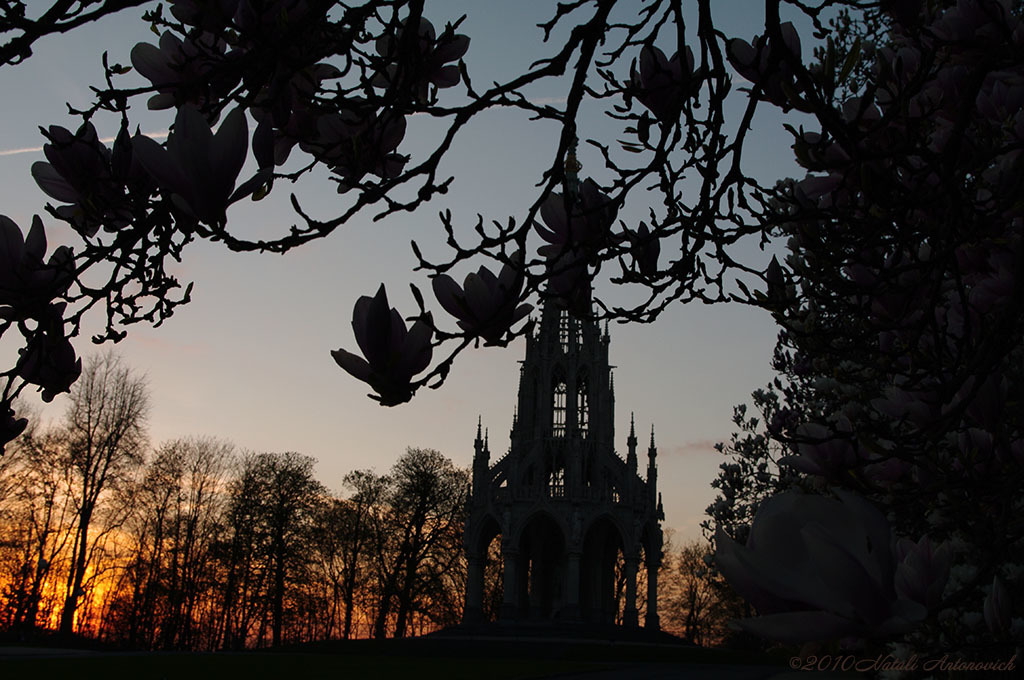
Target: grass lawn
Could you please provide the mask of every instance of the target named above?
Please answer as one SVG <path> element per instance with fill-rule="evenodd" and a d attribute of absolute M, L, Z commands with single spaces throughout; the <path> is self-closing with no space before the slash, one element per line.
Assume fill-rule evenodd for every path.
<path fill-rule="evenodd" d="M 167 653 L 101 654 L 72 658 L 0 659 L 0 678 L 74 678 L 78 680 L 114 680 L 122 677 L 137 680 L 221 680 L 238 678 L 246 680 L 293 678 L 297 680 L 346 680 L 350 678 L 369 678 L 373 680 L 477 680 L 484 678 L 499 680 L 541 678 L 557 674 L 606 668 L 607 664 L 551 659 L 477 659 L 467 658 L 391 656 L 376 655 L 273 653 Z"/>

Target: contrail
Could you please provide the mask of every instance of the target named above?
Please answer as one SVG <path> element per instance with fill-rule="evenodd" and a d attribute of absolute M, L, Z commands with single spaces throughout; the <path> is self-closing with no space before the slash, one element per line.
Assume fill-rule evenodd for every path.
<path fill-rule="evenodd" d="M 4 150 L 0 150 L 0 156 L 8 156 L 29 153 L 36 153 L 44 150 L 41 145 L 36 147 L 29 147 Z M 150 138 L 167 138 L 168 132 L 166 131 L 150 133 L 143 133 Z M 116 137 L 106 137 L 99 140 L 104 143 L 112 143 Z"/>

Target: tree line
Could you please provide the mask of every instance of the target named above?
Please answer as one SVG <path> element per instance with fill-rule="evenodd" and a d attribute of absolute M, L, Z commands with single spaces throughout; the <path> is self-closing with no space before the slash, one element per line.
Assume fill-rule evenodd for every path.
<path fill-rule="evenodd" d="M 165 442 L 149 450 L 146 429 L 150 401 L 145 382 L 112 353 L 90 359 L 71 393 L 64 420 L 46 428 L 34 421 L 0 459 L 0 629 L 20 637 L 48 630 L 144 649 L 242 649 L 318 640 L 418 635 L 461 621 L 466 573 L 463 540 L 468 473 L 437 451 L 410 447 L 386 474 L 357 469 L 344 476 L 342 493 L 331 491 L 314 476 L 315 459 L 295 452 L 271 453 L 239 452 L 227 441 L 206 437 L 186 437 Z M 665 560 L 661 606 L 667 626 L 702 644 L 714 641 L 724 621 L 700 562 L 708 547 L 692 543 Z M 488 601 L 501 603 L 500 569 L 489 569 Z"/>

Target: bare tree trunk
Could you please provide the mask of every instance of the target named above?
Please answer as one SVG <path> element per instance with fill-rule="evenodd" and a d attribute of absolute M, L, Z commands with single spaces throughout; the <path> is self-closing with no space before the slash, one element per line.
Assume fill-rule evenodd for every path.
<path fill-rule="evenodd" d="M 61 635 L 67 636 L 72 634 L 75 616 L 78 604 L 78 600 L 82 593 L 82 585 L 87 564 L 88 540 L 89 527 L 92 513 L 91 509 L 83 509 L 77 533 L 76 547 L 72 567 L 69 573 L 67 593 L 62 610 L 59 631 Z"/>

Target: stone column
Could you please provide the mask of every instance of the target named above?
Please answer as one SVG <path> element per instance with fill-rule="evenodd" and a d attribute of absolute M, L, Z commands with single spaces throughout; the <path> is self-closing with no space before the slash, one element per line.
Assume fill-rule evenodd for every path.
<path fill-rule="evenodd" d="M 636 590 L 639 560 L 638 556 L 632 555 L 625 558 L 625 565 L 626 569 L 624 618 L 623 622 L 626 627 L 638 627 L 638 614 L 636 604 L 637 588 Z"/>
<path fill-rule="evenodd" d="M 564 617 L 567 620 L 575 621 L 580 619 L 580 563 L 581 555 L 577 552 L 568 552 L 567 557 L 566 590 Z"/>
<path fill-rule="evenodd" d="M 470 555 L 466 557 L 468 562 L 467 577 L 466 599 L 463 619 L 464 623 L 476 623 L 482 621 L 483 617 L 482 607 L 484 572 L 483 559 L 481 555 Z"/>
<path fill-rule="evenodd" d="M 504 621 L 511 621 L 518 617 L 519 592 L 518 591 L 519 581 L 517 571 L 518 551 L 503 551 L 503 600 L 500 618 Z"/>
<path fill-rule="evenodd" d="M 529 577 L 528 590 L 529 598 L 528 602 L 530 619 L 540 619 L 542 608 L 542 594 L 546 596 L 550 578 L 548 561 L 544 552 L 542 543 L 535 542 L 530 548 L 529 554 L 523 559 L 532 561 Z"/>
<path fill-rule="evenodd" d="M 652 630 L 660 630 L 660 620 L 657 609 L 657 588 L 658 570 L 659 566 L 658 562 L 652 562 L 647 564 L 647 608 L 645 620 L 645 628 Z"/>

